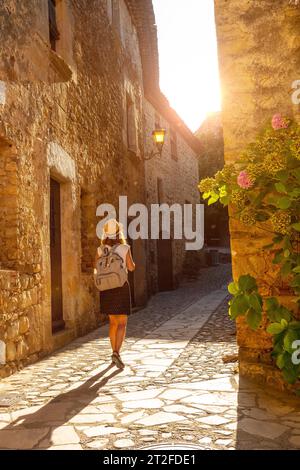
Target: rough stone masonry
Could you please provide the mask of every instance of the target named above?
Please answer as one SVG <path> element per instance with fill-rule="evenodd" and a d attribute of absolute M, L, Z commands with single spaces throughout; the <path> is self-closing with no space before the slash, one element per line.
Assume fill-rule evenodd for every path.
<path fill-rule="evenodd" d="M 228 163 L 236 160 L 245 146 L 251 142 L 276 112 L 292 116 L 300 121 L 300 108 L 292 102 L 292 83 L 300 77 L 300 10 L 298 2 L 283 0 L 254 0 L 250 2 L 246 0 L 215 0 L 220 69 L 223 94 L 223 120 L 225 144 L 225 159 Z M 233 266 L 233 275 L 236 280 L 240 275 L 249 273 L 257 278 L 261 293 L 265 296 L 280 295 L 283 305 L 290 305 L 293 300 L 291 296 L 278 281 L 278 273 L 270 257 L 263 255 L 262 247 L 271 242 L 265 232 L 256 228 L 246 228 L 231 218 L 230 225 Z M 273 338 L 265 332 L 265 325 L 256 332 L 249 329 L 242 318 L 238 320 L 238 342 L 240 349 L 240 373 L 281 388 L 285 388 L 280 371 L 273 368 L 270 353 Z"/>
<path fill-rule="evenodd" d="M 97 326 L 102 320 L 99 310 L 99 297 L 92 284 L 92 263 L 97 241 L 95 235 L 97 205 L 104 201 L 116 204 L 119 193 L 128 194 L 129 203 L 144 200 L 144 169 L 140 156 L 143 152 L 142 123 L 143 74 L 137 28 L 133 21 L 133 15 L 124 2 L 120 2 L 118 11 L 119 19 L 112 22 L 106 1 L 57 1 L 57 20 L 60 36 L 55 52 L 49 47 L 48 2 L 1 2 L 2 23 L 11 29 L 1 49 L 1 78 L 5 80 L 0 109 L 0 236 L 1 242 L 0 265 L 0 339 L 5 345 L 6 364 L 0 368 L 0 376 L 6 375 Z M 62 280 L 63 304 L 65 329 L 56 335 L 52 335 L 51 315 L 50 256 L 51 232 L 50 209 L 50 177 L 60 184 Z M 127 140 L 126 113 L 129 100 L 134 107 L 135 149 L 128 150 Z M 141 263 L 137 301 L 143 303 L 146 292 L 145 263 Z M 146 10 L 141 16 L 140 21 L 148 18 L 150 27 L 152 18 Z M 24 38 L 22 61 L 17 50 Z M 143 246 L 137 256 L 143 257 Z"/>
<path fill-rule="evenodd" d="M 146 95 L 159 96 L 157 35 L 152 0 L 56 0 L 55 19 L 59 35 L 52 39 L 48 0 L 25 2 L 18 0 L 1 1 L 0 97 L 0 377 L 6 376 L 93 329 L 104 320 L 100 310 L 99 296 L 93 284 L 92 267 L 97 241 L 95 234 L 97 205 L 104 202 L 118 206 L 118 195 L 128 195 L 128 206 L 136 202 L 146 203 L 144 155 L 153 148 L 145 145 L 145 118 L 143 103 Z M 133 248 L 137 268 L 133 280 L 135 305 L 144 305 L 147 298 L 147 257 L 146 244 L 138 239 Z M 191 162 L 190 183 L 186 185 L 187 200 L 196 193 L 193 185 L 197 163 L 193 148 L 180 159 Z M 175 115 L 174 129 L 180 128 L 187 142 L 195 138 Z M 53 300 L 57 301 L 59 318 L 53 318 Z"/>

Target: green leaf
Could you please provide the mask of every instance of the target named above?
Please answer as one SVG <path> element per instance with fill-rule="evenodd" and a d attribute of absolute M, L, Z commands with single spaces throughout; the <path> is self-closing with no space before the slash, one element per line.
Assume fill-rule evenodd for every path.
<path fill-rule="evenodd" d="M 285 258 L 288 258 L 290 255 L 290 250 L 286 249 L 285 249 L 283 254 Z"/>
<path fill-rule="evenodd" d="M 286 308 L 286 307 L 277 305 L 279 306 L 274 305 L 273 309 L 272 307 L 267 309 L 267 316 L 270 321 L 276 323 L 281 323 L 282 318 L 283 319 L 288 322 L 291 320 L 292 316 L 291 312 Z"/>
<path fill-rule="evenodd" d="M 261 322 L 262 318 L 262 314 L 258 312 L 252 308 L 250 308 L 247 314 L 246 319 L 248 325 L 254 330 L 256 330 Z"/>
<path fill-rule="evenodd" d="M 289 172 L 286 170 L 282 170 L 278 172 L 276 176 L 278 177 L 281 182 L 285 183 L 289 177 Z"/>
<path fill-rule="evenodd" d="M 256 219 L 257 221 L 262 222 L 266 221 L 270 218 L 269 217 L 268 213 L 264 212 L 265 211 L 261 211 L 256 214 Z"/>
<path fill-rule="evenodd" d="M 300 274 L 300 266 L 295 267 L 292 271 L 293 271 L 293 272 L 298 274 L 299 272 Z"/>
<path fill-rule="evenodd" d="M 284 249 L 288 249 L 291 250 L 292 248 L 292 246 L 290 238 L 288 235 L 286 235 L 283 240 L 283 247 Z"/>
<path fill-rule="evenodd" d="M 221 198 L 220 196 L 220 201 L 222 204 L 222 205 L 226 206 L 228 205 L 230 201 L 230 197 L 228 196 L 222 196 Z"/>
<path fill-rule="evenodd" d="M 272 263 L 275 264 L 279 264 L 281 263 L 283 259 L 283 254 L 281 249 L 279 252 L 277 252 L 273 259 Z"/>
<path fill-rule="evenodd" d="M 267 332 L 272 335 L 276 335 L 281 333 L 286 329 L 280 324 L 282 323 L 273 323 L 267 327 Z"/>
<path fill-rule="evenodd" d="M 279 354 L 284 354 L 285 352 L 283 348 L 283 340 L 284 332 L 274 336 L 273 339 L 274 345 L 272 353 L 271 353 L 273 357 Z"/>
<path fill-rule="evenodd" d="M 282 368 L 283 374 L 283 375 L 285 379 L 288 383 L 293 384 L 297 381 L 298 375 L 298 370 L 295 368 L 284 368 L 283 370 Z"/>
<path fill-rule="evenodd" d="M 256 207 L 260 206 L 265 197 L 268 192 L 266 191 L 259 191 L 259 194 L 255 197 L 253 199 L 253 205 Z"/>
<path fill-rule="evenodd" d="M 215 196 L 211 196 L 208 202 L 208 206 L 209 206 L 215 203 L 219 200 L 219 196 L 217 195 L 213 195 Z"/>
<path fill-rule="evenodd" d="M 256 279 L 249 275 L 243 275 L 239 278 L 238 283 L 239 289 L 244 292 L 252 290 L 257 289 Z"/>
<path fill-rule="evenodd" d="M 281 273 L 283 277 L 285 277 L 289 275 L 291 273 L 292 269 L 292 265 L 290 261 L 286 261 L 288 262 L 285 262 L 283 266 L 281 268 Z"/>
<path fill-rule="evenodd" d="M 225 185 L 224 185 L 220 187 L 219 192 L 220 197 L 224 197 L 228 195 L 227 189 Z"/>
<path fill-rule="evenodd" d="M 279 354 L 276 361 L 276 364 L 279 369 L 283 369 L 285 367 L 286 363 L 286 358 L 285 353 L 281 353 L 283 354 Z"/>
<path fill-rule="evenodd" d="M 262 300 L 259 294 L 253 293 L 249 295 L 249 303 L 250 305 L 256 312 L 261 313 L 262 309 Z"/>
<path fill-rule="evenodd" d="M 267 310 L 272 309 L 277 309 L 279 307 L 279 303 L 276 297 L 270 297 L 265 300 Z"/>
<path fill-rule="evenodd" d="M 295 230 L 299 232 L 300 232 L 300 222 L 293 224 L 290 226 Z"/>
<path fill-rule="evenodd" d="M 232 302 L 230 308 L 231 315 L 235 316 L 233 317 L 235 318 L 240 315 L 243 315 L 248 311 L 249 307 L 248 298 L 244 295 L 238 295 L 238 296 L 232 299 Z"/>
<path fill-rule="evenodd" d="M 292 315 L 290 311 L 290 310 L 283 306 L 280 306 L 277 312 L 278 312 L 278 314 L 280 321 L 283 319 L 287 321 L 287 322 L 291 322 L 290 321 L 292 317 Z"/>
<path fill-rule="evenodd" d="M 300 339 L 297 330 L 292 329 L 288 329 L 284 337 L 284 342 L 283 340 L 284 348 L 288 353 L 292 354 L 294 351 L 292 345 L 295 340 Z"/>
<path fill-rule="evenodd" d="M 288 193 L 290 197 L 295 198 L 296 198 L 300 195 L 300 191 L 299 188 L 295 188 L 290 192 Z"/>
<path fill-rule="evenodd" d="M 233 312 L 231 306 L 229 308 L 229 315 L 230 319 L 234 321 L 239 315 L 239 312 L 235 311 L 236 312 Z"/>
<path fill-rule="evenodd" d="M 209 198 L 211 194 L 210 192 L 206 192 L 202 194 L 202 198 L 205 200 Z"/>
<path fill-rule="evenodd" d="M 286 209 L 290 208 L 290 207 L 292 203 L 291 199 L 289 197 L 285 196 L 285 197 L 280 198 L 277 203 L 277 207 L 282 210 L 286 210 Z"/>
<path fill-rule="evenodd" d="M 278 207 L 277 206 L 278 202 L 278 197 L 276 197 L 272 195 L 268 195 L 266 200 L 267 204 L 274 206 Z"/>
<path fill-rule="evenodd" d="M 292 287 L 300 287 L 300 276 L 298 273 L 294 278 L 291 284 Z"/>
<path fill-rule="evenodd" d="M 282 318 L 280 314 L 279 310 L 268 310 L 267 312 L 267 316 L 269 320 L 273 323 L 280 323 L 280 322 Z"/>
<path fill-rule="evenodd" d="M 279 322 L 280 323 L 282 317 L 280 313 L 280 306 L 278 301 L 275 297 L 271 297 L 271 298 L 266 299 L 265 303 L 266 307 L 267 316 L 269 320 L 273 323 Z"/>
<path fill-rule="evenodd" d="M 233 295 L 237 295 L 239 291 L 237 284 L 234 282 L 233 282 L 228 285 L 228 289 L 229 293 Z"/>
<path fill-rule="evenodd" d="M 287 191 L 286 187 L 285 186 L 282 182 L 277 183 L 275 185 L 275 189 L 276 187 L 277 192 L 282 193 L 286 193 Z"/>

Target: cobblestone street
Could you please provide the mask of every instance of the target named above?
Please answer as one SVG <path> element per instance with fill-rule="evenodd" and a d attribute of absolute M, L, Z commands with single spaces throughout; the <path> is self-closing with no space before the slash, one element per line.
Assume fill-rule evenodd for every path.
<path fill-rule="evenodd" d="M 283 449 L 300 447 L 300 407 L 298 398 L 268 391 L 238 378 L 236 363 L 223 364 L 222 357 L 236 354 L 235 326 L 227 317 L 227 291 L 225 285 L 230 278 L 230 264 L 200 271 L 199 279 L 184 284 L 178 291 L 159 294 L 153 297 L 146 308 L 130 317 L 126 342 L 122 357 L 127 366 L 123 372 L 110 365 L 110 349 L 107 325 L 76 341 L 58 352 L 2 381 L 0 385 L 0 395 L 18 394 L 18 401 L 9 408 L 0 407 L 0 449 L 134 449 L 159 444 L 193 444 L 205 449 Z"/>

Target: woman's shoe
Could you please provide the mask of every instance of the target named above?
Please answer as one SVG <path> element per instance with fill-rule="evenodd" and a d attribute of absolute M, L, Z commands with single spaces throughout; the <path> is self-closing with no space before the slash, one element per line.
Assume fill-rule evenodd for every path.
<path fill-rule="evenodd" d="M 120 355 L 116 352 L 115 351 L 112 355 L 112 362 L 120 369 L 124 369 L 125 367 L 125 365 L 121 359 Z"/>

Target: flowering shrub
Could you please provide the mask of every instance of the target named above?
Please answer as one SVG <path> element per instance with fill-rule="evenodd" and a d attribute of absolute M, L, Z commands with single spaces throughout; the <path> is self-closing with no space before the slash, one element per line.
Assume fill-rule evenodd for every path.
<path fill-rule="evenodd" d="M 247 226 L 259 225 L 259 227 L 273 234 L 273 239 L 271 244 L 262 248 L 273 256 L 273 263 L 280 266 L 280 275 L 289 285 L 295 296 L 295 306 L 299 313 L 300 305 L 300 253 L 296 242 L 299 238 L 300 226 L 300 129 L 296 122 L 276 114 L 267 128 L 257 137 L 256 141 L 249 145 L 235 164 L 227 165 L 212 178 L 203 179 L 198 186 L 202 196 L 210 205 L 219 201 L 226 207 L 230 202 L 235 217 Z M 281 305 L 277 298 L 273 297 L 263 300 L 258 291 L 256 280 L 251 275 L 245 275 L 229 285 L 229 291 L 233 296 L 229 304 L 229 315 L 233 319 L 243 315 L 251 328 L 256 329 L 261 324 L 263 311 L 265 311 L 270 322 L 267 331 L 273 335 L 273 356 L 277 366 L 282 370 L 284 377 L 289 383 L 295 383 L 300 377 L 300 366 L 292 360 L 294 349 L 293 345 L 296 340 L 300 340 L 300 321 L 296 321 L 294 312 Z"/>

